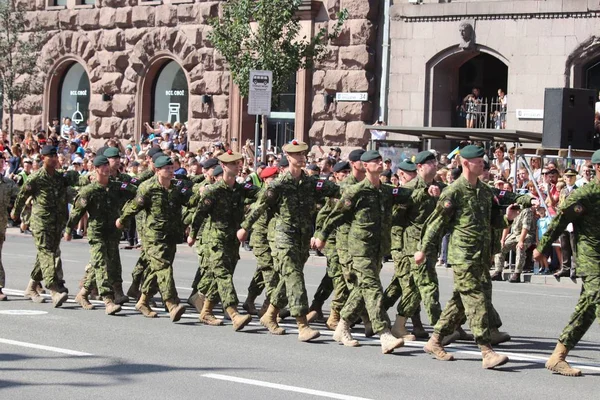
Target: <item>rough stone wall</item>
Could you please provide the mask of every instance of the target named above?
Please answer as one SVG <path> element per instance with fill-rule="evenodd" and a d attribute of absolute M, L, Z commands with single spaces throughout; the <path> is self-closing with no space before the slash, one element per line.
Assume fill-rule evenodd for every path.
<path fill-rule="evenodd" d="M 135 136 L 135 115 L 140 112 L 141 103 L 137 96 L 142 79 L 148 72 L 153 57 L 158 54 L 168 54 L 181 64 L 188 77 L 190 101 L 188 122 L 191 142 L 204 142 L 226 137 L 229 126 L 229 93 L 230 75 L 223 60 L 211 46 L 207 38 L 209 30 L 208 19 L 219 14 L 221 1 L 199 0 L 184 4 L 141 5 L 140 0 L 97 0 L 93 8 L 79 9 L 47 10 L 45 0 L 20 0 L 28 9 L 29 29 L 47 31 L 47 40 L 40 54 L 40 61 L 51 73 L 56 61 L 69 55 L 83 64 L 88 73 L 91 85 L 90 108 L 90 128 L 93 139 L 98 140 L 113 137 L 125 139 Z M 370 96 L 375 95 L 374 60 L 377 39 L 375 23 L 380 2 L 376 0 L 323 0 L 324 6 L 331 19 L 340 8 L 348 8 L 349 18 L 339 39 L 332 44 L 327 59 L 315 66 L 312 91 L 314 95 L 311 138 L 327 144 L 364 144 L 367 134 L 363 122 L 372 123 L 373 105 L 369 103 L 342 103 L 326 106 L 322 93 L 349 92 L 369 92 Z M 44 94 L 39 93 L 28 97 L 15 111 L 15 132 L 38 128 L 45 124 L 41 115 Z M 212 95 L 212 105 L 202 104 L 201 98 L 204 94 Z M 315 32 L 322 27 L 328 27 L 328 22 L 316 23 Z M 102 101 L 102 94 L 112 95 L 112 101 Z M 2 125 L 7 126 L 7 112 Z M 44 75 L 43 79 L 45 84 L 49 76 Z"/>

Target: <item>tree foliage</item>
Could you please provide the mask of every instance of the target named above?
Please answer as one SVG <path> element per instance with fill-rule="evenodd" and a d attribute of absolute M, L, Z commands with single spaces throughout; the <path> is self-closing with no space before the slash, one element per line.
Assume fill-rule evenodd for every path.
<path fill-rule="evenodd" d="M 44 36 L 40 31 L 27 32 L 27 25 L 25 9 L 22 3 L 18 4 L 13 0 L 0 1 L 0 83 L 4 100 L 8 107 L 11 117 L 11 137 L 13 132 L 12 119 L 15 105 L 28 95 L 36 92 L 41 84 L 39 79 L 40 71 L 38 63 L 39 53 L 43 44 Z"/>
<path fill-rule="evenodd" d="M 301 69 L 309 69 L 326 54 L 328 41 L 337 37 L 347 16 L 347 10 L 340 11 L 337 15 L 337 20 L 330 32 L 324 27 L 313 38 L 300 37 L 301 25 L 296 15 L 303 0 L 228 0 L 223 5 L 222 18 L 213 18 L 210 22 L 213 29 L 209 35 L 209 39 L 228 64 L 234 80 L 243 96 L 249 96 L 249 70 L 268 70 L 273 72 L 273 97 L 286 91 L 290 79 Z"/>

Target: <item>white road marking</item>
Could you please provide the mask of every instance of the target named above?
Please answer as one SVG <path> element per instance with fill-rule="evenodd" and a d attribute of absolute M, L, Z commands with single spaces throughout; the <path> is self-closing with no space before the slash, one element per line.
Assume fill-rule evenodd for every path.
<path fill-rule="evenodd" d="M 31 316 L 44 315 L 48 313 L 46 311 L 32 310 L 0 310 L 0 314 L 6 315 L 27 316 Z"/>
<path fill-rule="evenodd" d="M 92 356 L 92 354 L 83 352 L 55 347 L 36 344 L 18 341 L 8 339 L 0 338 L 0 343 L 17 346 L 42 350 L 70 355 L 77 356 Z"/>
<path fill-rule="evenodd" d="M 578 295 L 575 294 L 571 295 L 560 295 L 552 294 L 540 293 L 521 291 L 503 290 L 494 288 L 493 291 L 494 292 L 512 293 L 517 294 L 523 294 L 537 296 L 549 297 L 568 298 L 577 298 Z"/>
<path fill-rule="evenodd" d="M 269 388 L 274 389 L 305 394 L 336 399 L 349 400 L 370 400 L 365 398 L 340 394 L 305 388 L 280 384 L 257 380 L 225 375 L 208 373 L 210 374 L 203 374 L 202 377 L 238 383 Z"/>

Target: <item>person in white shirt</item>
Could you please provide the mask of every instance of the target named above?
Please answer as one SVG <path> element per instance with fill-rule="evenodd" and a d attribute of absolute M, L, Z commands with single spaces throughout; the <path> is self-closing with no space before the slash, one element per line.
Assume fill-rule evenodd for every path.
<path fill-rule="evenodd" d="M 587 184 L 591 181 L 592 177 L 592 168 L 593 168 L 590 164 L 586 164 L 581 167 L 580 172 L 581 178 L 576 181 L 576 185 L 577 187 L 581 187 Z"/>
<path fill-rule="evenodd" d="M 510 164 L 509 160 L 505 159 L 505 146 L 500 146 L 495 149 L 494 153 L 495 157 L 493 163 L 500 172 L 502 176 L 506 179 L 508 179 L 510 171 Z"/>

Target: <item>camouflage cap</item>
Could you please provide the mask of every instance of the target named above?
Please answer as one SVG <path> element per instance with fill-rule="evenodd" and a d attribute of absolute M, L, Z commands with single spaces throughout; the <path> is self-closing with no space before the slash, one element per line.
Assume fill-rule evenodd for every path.
<path fill-rule="evenodd" d="M 309 150 L 308 149 L 308 145 L 306 143 L 296 140 L 294 140 L 289 143 L 283 146 L 283 151 L 287 153 L 298 153 Z"/>
<path fill-rule="evenodd" d="M 108 158 L 115 158 L 120 156 L 119 149 L 115 147 L 107 147 L 102 154 Z"/>
<path fill-rule="evenodd" d="M 416 164 L 411 161 L 407 159 L 405 159 L 398 165 L 398 169 L 399 169 L 406 172 L 415 172 L 416 170 Z"/>
<path fill-rule="evenodd" d="M 99 155 L 94 158 L 93 163 L 94 166 L 97 167 L 104 165 L 107 165 L 109 162 L 107 157 L 103 155 Z"/>
<path fill-rule="evenodd" d="M 165 155 L 161 155 L 161 156 L 157 158 L 154 162 L 154 166 L 157 168 L 161 168 L 166 166 L 169 165 L 173 165 L 173 162 L 171 158 Z"/>
<path fill-rule="evenodd" d="M 416 164 L 423 164 L 430 160 L 432 160 L 436 159 L 435 155 L 431 152 L 426 150 L 426 151 L 419 152 L 416 156 L 414 162 Z"/>
<path fill-rule="evenodd" d="M 240 153 L 236 153 L 231 150 L 228 150 L 228 151 L 222 154 L 218 157 L 218 160 L 224 163 L 226 163 L 235 162 L 243 159 L 243 155 Z"/>
<path fill-rule="evenodd" d="M 474 145 L 468 145 L 461 149 L 459 153 L 462 158 L 467 159 L 482 158 L 485 154 L 485 153 L 484 149 L 478 146 Z"/>
<path fill-rule="evenodd" d="M 376 150 L 368 150 L 361 156 L 360 160 L 364 162 L 368 162 L 383 158 L 382 157 L 381 154 Z"/>
<path fill-rule="evenodd" d="M 594 164 L 600 164 L 600 150 L 596 150 L 593 154 L 591 158 L 591 162 Z"/>

